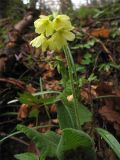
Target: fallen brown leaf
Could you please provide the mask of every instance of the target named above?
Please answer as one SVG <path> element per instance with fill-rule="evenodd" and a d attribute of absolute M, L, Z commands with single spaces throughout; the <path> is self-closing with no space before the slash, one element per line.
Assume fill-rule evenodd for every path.
<path fill-rule="evenodd" d="M 17 118 L 18 120 L 22 120 L 28 116 L 28 105 L 26 104 L 22 104 L 19 109 Z"/>
<path fill-rule="evenodd" d="M 30 93 L 34 93 L 38 90 L 31 85 L 33 84 L 29 84 L 26 86 L 26 90 Z"/>
<path fill-rule="evenodd" d="M 110 33 L 110 29 L 103 27 L 95 29 L 89 34 L 96 37 L 108 38 Z"/>
<path fill-rule="evenodd" d="M 110 107 L 105 106 L 101 108 L 98 110 L 98 111 L 102 117 L 103 117 L 108 121 L 112 123 L 116 123 L 120 124 L 120 113 L 117 112 L 110 108 Z"/>

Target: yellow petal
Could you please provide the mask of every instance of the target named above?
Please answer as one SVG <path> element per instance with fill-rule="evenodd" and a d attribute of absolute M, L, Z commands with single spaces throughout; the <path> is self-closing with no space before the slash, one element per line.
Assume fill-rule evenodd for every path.
<path fill-rule="evenodd" d="M 46 20 L 37 19 L 34 23 L 35 28 L 35 32 L 39 34 L 42 33 L 44 33 L 46 24 Z"/>
<path fill-rule="evenodd" d="M 42 52 L 45 52 L 47 50 L 48 46 L 48 40 L 44 41 L 44 43 L 42 45 Z"/>
<path fill-rule="evenodd" d="M 54 31 L 53 26 L 53 25 L 52 21 L 50 21 L 48 16 L 42 16 L 44 15 L 40 16 L 40 18 L 35 21 L 34 24 L 35 28 L 35 32 L 39 34 L 44 33 L 45 33 L 47 37 L 51 35 L 52 35 L 53 31 Z"/>
<path fill-rule="evenodd" d="M 75 38 L 75 34 L 71 33 L 73 32 L 68 31 L 64 31 L 63 35 L 65 39 L 69 41 L 73 41 Z"/>
<path fill-rule="evenodd" d="M 64 15 L 58 15 L 53 21 L 54 29 L 57 31 L 63 28 L 64 29 L 72 30 L 73 28 L 72 23 L 71 25 L 70 18 L 68 16 Z"/>
<path fill-rule="evenodd" d="M 37 37 L 30 42 L 30 43 L 32 46 L 37 48 L 41 46 L 41 36 L 39 36 Z"/>
<path fill-rule="evenodd" d="M 32 46 L 38 48 L 38 47 L 42 47 L 42 51 L 45 51 L 46 50 L 48 46 L 48 42 L 44 35 L 42 33 L 41 35 L 32 40 L 30 43 Z"/>
<path fill-rule="evenodd" d="M 66 15 L 63 14 L 61 15 L 56 16 L 56 18 L 64 20 L 70 20 L 70 17 Z"/>
<path fill-rule="evenodd" d="M 56 51 L 57 50 L 58 51 L 62 49 L 65 44 L 66 46 L 67 42 L 63 37 L 62 37 L 60 32 L 57 32 L 53 34 L 53 35 L 49 40 L 49 49 L 52 50 Z"/>
<path fill-rule="evenodd" d="M 54 30 L 53 25 L 51 21 L 50 20 L 46 28 L 46 35 L 48 38 L 51 34 L 52 35 Z"/>

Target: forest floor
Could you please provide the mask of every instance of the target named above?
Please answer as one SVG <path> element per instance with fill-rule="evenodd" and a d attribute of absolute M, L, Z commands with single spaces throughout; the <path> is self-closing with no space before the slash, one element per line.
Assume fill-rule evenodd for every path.
<path fill-rule="evenodd" d="M 77 68 L 79 77 L 81 77 L 81 89 L 80 94 L 82 101 L 93 113 L 93 121 L 84 125 L 83 129 L 89 133 L 94 138 L 97 152 L 97 160 L 117 160 L 116 156 L 104 141 L 97 135 L 95 133 L 94 129 L 97 127 L 105 128 L 115 136 L 120 143 L 120 9 L 120 3 L 117 5 L 107 6 L 100 10 L 96 15 L 92 16 L 87 15 L 83 18 L 75 13 L 72 17 L 73 22 L 76 26 L 74 30 L 76 37 L 75 41 L 70 44 L 73 55 Z M 18 93 L 35 93 L 39 91 L 41 86 L 40 83 L 42 79 L 42 89 L 47 90 L 62 91 L 62 87 L 60 84 L 61 75 L 58 73 L 56 68 L 51 67 L 53 59 L 53 54 L 50 52 L 42 53 L 40 49 L 36 49 L 31 46 L 30 42 L 35 36 L 33 26 L 33 22 L 36 18 L 33 12 L 28 12 L 23 19 L 14 25 L 11 24 L 11 18 L 0 19 L 0 93 L 0 137 L 3 138 L 15 132 L 16 125 L 21 123 L 31 127 L 36 125 L 57 125 L 58 123 L 56 116 L 56 104 L 49 105 L 49 109 L 50 119 L 46 114 L 44 106 L 39 106 L 33 105 L 32 108 L 33 112 L 29 116 L 30 110 L 28 104 L 18 102 L 11 102 L 20 96 Z M 38 152 L 33 142 L 31 142 L 22 134 L 14 135 L 2 142 L 0 146 L 0 158 L 3 160 L 13 160 L 15 154 L 27 151 Z M 40 132 L 45 132 L 51 129 L 60 134 L 60 129 L 57 127 L 40 128 Z M 39 110 L 39 114 L 38 118 L 34 117 L 36 110 Z M 64 54 L 62 53 L 58 53 L 64 61 Z M 86 12 L 90 12 L 87 9 Z"/>

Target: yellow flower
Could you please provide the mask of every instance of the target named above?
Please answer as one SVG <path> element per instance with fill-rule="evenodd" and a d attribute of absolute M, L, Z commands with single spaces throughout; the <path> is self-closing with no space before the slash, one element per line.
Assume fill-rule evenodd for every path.
<path fill-rule="evenodd" d="M 51 35 L 52 35 L 53 31 L 54 31 L 53 26 L 53 24 L 49 17 L 50 16 L 47 16 L 41 15 L 39 19 L 37 19 L 34 23 L 35 28 L 35 32 L 39 34 L 44 33 L 45 33 L 45 34 L 47 37 Z"/>
<path fill-rule="evenodd" d="M 41 35 L 35 38 L 35 39 L 31 41 L 32 46 L 37 48 L 40 47 L 41 47 L 43 52 L 46 51 L 47 48 L 54 51 L 62 49 L 66 44 L 67 46 L 67 41 L 73 41 L 75 37 L 75 36 L 71 31 L 73 28 L 72 23 L 71 25 L 70 18 L 68 16 L 64 15 L 53 15 L 47 16 L 41 15 L 39 19 L 38 19 L 34 22 L 35 28 L 35 32 Z"/>
<path fill-rule="evenodd" d="M 48 40 L 49 42 L 49 49 L 55 51 L 59 51 L 65 44 L 66 46 L 66 40 L 64 39 L 62 39 L 61 35 L 57 32 Z"/>
<path fill-rule="evenodd" d="M 72 30 L 73 28 L 72 23 L 71 25 L 70 18 L 68 16 L 64 15 L 60 15 L 56 16 L 56 17 L 53 21 L 53 25 L 55 30 L 58 31 L 58 30 L 63 29 Z"/>
<path fill-rule="evenodd" d="M 59 50 L 64 47 L 67 43 L 67 41 L 73 41 L 75 37 L 75 35 L 71 32 L 68 30 L 61 30 L 63 29 L 60 30 L 53 34 L 53 36 L 48 40 L 49 42 L 49 49 L 51 50 L 55 50 L 53 51 L 58 50 Z"/>
<path fill-rule="evenodd" d="M 44 35 L 42 33 L 41 35 L 32 40 L 30 43 L 32 46 L 37 48 L 42 47 L 42 50 L 43 52 L 46 51 L 46 50 L 48 46 L 48 41 Z"/>

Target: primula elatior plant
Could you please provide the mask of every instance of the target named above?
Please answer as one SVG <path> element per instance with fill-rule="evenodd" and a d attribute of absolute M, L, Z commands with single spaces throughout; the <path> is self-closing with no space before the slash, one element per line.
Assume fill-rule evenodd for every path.
<path fill-rule="evenodd" d="M 20 125 L 17 126 L 17 129 L 24 133 L 35 142 L 37 146 L 41 153 L 40 156 L 40 160 L 45 160 L 47 156 L 50 157 L 55 157 L 60 160 L 66 159 L 65 157 L 66 153 L 74 151 L 79 149 L 79 157 L 74 157 L 73 160 L 95 160 L 95 155 L 94 144 L 90 136 L 81 130 L 81 125 L 91 120 L 92 115 L 90 111 L 80 102 L 80 97 L 78 84 L 78 80 L 76 70 L 71 52 L 68 45 L 68 41 L 72 41 L 76 38 L 72 31 L 74 27 L 71 25 L 70 18 L 66 15 L 55 15 L 45 16 L 41 15 L 39 19 L 34 22 L 35 28 L 35 32 L 40 35 L 30 42 L 32 46 L 37 48 L 41 47 L 43 52 L 47 50 L 58 51 L 62 49 L 64 51 L 68 66 L 68 72 L 67 82 L 64 81 L 64 88 L 63 92 L 60 92 L 58 96 L 54 100 L 57 104 L 57 117 L 59 121 L 59 126 L 62 131 L 61 136 L 52 131 L 50 131 L 44 134 L 38 132 L 33 129 L 27 128 L 26 126 Z M 14 156 L 20 160 L 25 160 L 25 156 L 27 157 L 31 154 L 27 153 L 23 153 L 25 154 L 21 154 Z M 66 92 L 66 84 L 69 80 L 70 86 L 70 94 L 68 95 Z M 64 78 L 63 70 L 60 69 L 61 75 L 63 80 Z M 72 95 L 72 100 L 68 101 L 67 96 Z M 32 160 L 36 160 L 34 154 Z M 45 105 L 45 100 L 44 103 Z"/>
<path fill-rule="evenodd" d="M 54 51 L 58 50 L 63 49 L 67 60 L 68 65 L 69 77 L 71 84 L 72 91 L 74 99 L 74 111 L 75 109 L 76 122 L 75 126 L 78 130 L 80 127 L 80 122 L 78 112 L 79 114 L 78 110 L 79 106 L 78 101 L 79 96 L 78 92 L 79 92 L 77 87 L 77 76 L 74 63 L 70 50 L 68 46 L 67 41 L 72 41 L 75 39 L 75 35 L 72 33 L 73 27 L 70 21 L 70 18 L 66 15 L 59 15 L 53 14 L 55 15 L 45 16 L 41 15 L 39 19 L 38 19 L 34 22 L 36 34 L 37 33 L 41 35 L 37 37 L 32 41 L 31 42 L 32 46 L 37 47 L 41 47 L 43 52 L 47 50 L 47 48 Z"/>

